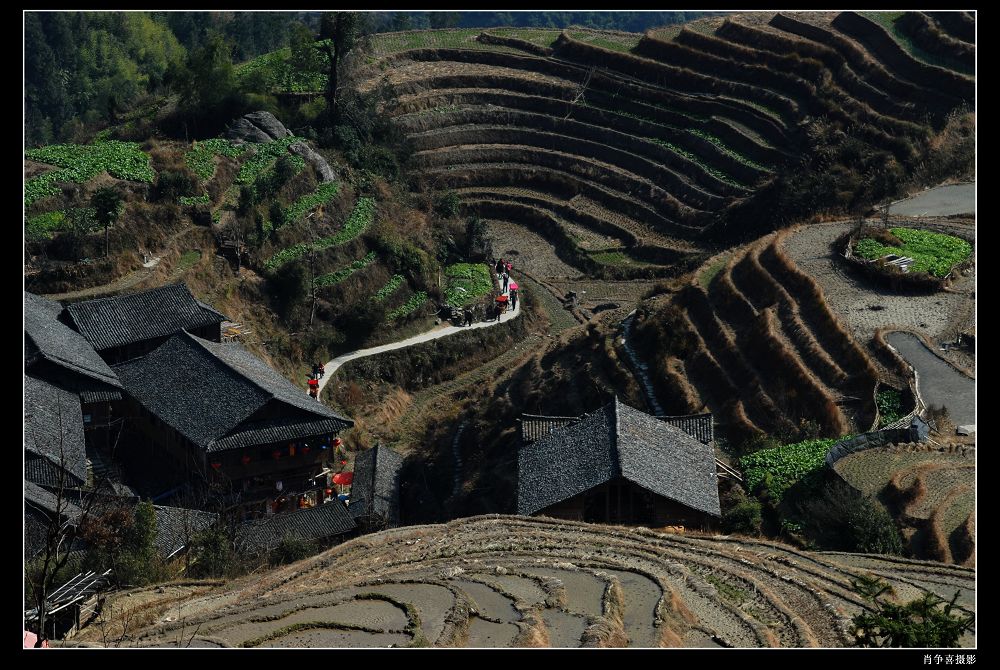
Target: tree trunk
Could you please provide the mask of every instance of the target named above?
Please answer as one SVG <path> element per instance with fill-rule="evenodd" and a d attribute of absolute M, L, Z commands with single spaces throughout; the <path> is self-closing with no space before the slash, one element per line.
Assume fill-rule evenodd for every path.
<path fill-rule="evenodd" d="M 325 94 L 327 105 L 327 116 L 329 124 L 331 127 L 335 124 L 336 114 L 336 97 L 338 80 L 337 76 L 338 64 L 338 51 L 333 44 L 329 44 L 327 49 L 330 60 L 330 66 L 327 87 Z"/>

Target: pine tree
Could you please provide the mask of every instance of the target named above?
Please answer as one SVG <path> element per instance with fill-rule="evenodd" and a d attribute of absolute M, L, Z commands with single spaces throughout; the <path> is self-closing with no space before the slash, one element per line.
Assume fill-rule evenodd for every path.
<path fill-rule="evenodd" d="M 862 577 L 851 582 L 856 591 L 864 598 L 872 603 L 873 609 L 855 616 L 852 621 L 857 647 L 957 647 L 962 634 L 973 629 L 975 615 L 970 613 L 953 613 L 959 594 L 958 590 L 949 602 L 932 593 L 925 593 L 922 597 L 900 606 L 884 599 L 892 593 L 891 585 L 876 577 Z"/>

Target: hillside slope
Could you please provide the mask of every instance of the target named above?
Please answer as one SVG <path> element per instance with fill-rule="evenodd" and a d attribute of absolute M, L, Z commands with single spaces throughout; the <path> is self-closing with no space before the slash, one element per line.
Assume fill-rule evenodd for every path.
<path fill-rule="evenodd" d="M 445 525 L 412 527 L 370 535 L 339 546 L 319 556 L 234 584 L 171 610 L 172 621 L 162 620 L 133 639 L 138 645 L 172 645 L 193 636 L 201 645 L 222 646 L 740 646 L 843 646 L 849 643 L 848 620 L 866 606 L 851 588 L 851 580 L 864 573 L 880 574 L 891 582 L 899 598 L 909 600 L 928 590 L 950 598 L 957 589 L 961 609 L 974 609 L 974 572 L 955 566 L 866 555 L 818 554 L 793 550 L 778 544 L 733 537 L 695 537 L 537 518 L 490 516 L 458 520 Z"/>

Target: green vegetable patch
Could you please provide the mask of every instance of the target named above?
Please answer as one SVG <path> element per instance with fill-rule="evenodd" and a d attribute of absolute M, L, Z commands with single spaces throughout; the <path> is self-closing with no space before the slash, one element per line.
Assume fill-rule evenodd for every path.
<path fill-rule="evenodd" d="M 289 224 L 297 221 L 308 212 L 314 208 L 331 200 L 338 195 L 341 185 L 337 182 L 328 182 L 319 185 L 315 191 L 300 198 L 294 203 L 284 210 L 284 223 Z"/>
<path fill-rule="evenodd" d="M 445 297 L 447 304 L 453 307 L 463 307 L 492 291 L 494 286 L 489 268 L 482 264 L 459 263 L 445 267 L 445 275 L 448 279 Z"/>
<path fill-rule="evenodd" d="M 402 275 L 396 274 L 380 289 L 372 297 L 372 301 L 376 303 L 384 302 L 389 297 L 403 284 L 404 278 Z"/>
<path fill-rule="evenodd" d="M 427 292 L 420 291 L 409 298 L 404 304 L 390 312 L 387 316 L 387 321 L 391 321 L 408 315 L 414 312 L 426 302 L 428 297 Z"/>
<path fill-rule="evenodd" d="M 902 405 L 902 398 L 900 392 L 895 389 L 888 388 L 881 390 L 876 393 L 876 404 L 878 408 L 880 419 L 880 427 L 888 425 L 898 420 L 904 416 Z"/>
<path fill-rule="evenodd" d="M 222 155 L 234 158 L 238 157 L 250 149 L 251 145 L 244 144 L 238 145 L 232 143 L 225 139 L 219 138 L 215 138 L 194 143 L 191 150 L 185 153 L 185 163 L 198 177 L 204 180 L 208 180 L 214 175 L 215 165 L 213 160 L 215 155 Z"/>
<path fill-rule="evenodd" d="M 119 179 L 151 183 L 156 176 L 149 162 L 149 158 L 141 149 L 139 143 L 110 140 L 87 145 L 66 144 L 52 145 L 26 151 L 24 156 L 31 160 L 56 166 L 61 168 L 30 179 L 25 183 L 25 206 L 29 206 L 41 198 L 59 193 L 59 189 L 54 186 L 56 182 L 84 183 L 104 171 Z"/>
<path fill-rule="evenodd" d="M 52 233 L 60 230 L 65 220 L 65 211 L 53 211 L 31 217 L 27 221 L 25 229 L 26 237 L 29 241 L 39 241 L 51 239 Z"/>
<path fill-rule="evenodd" d="M 900 227 L 891 229 L 892 234 L 902 241 L 902 246 L 890 246 L 870 238 L 860 239 L 855 245 L 855 253 L 865 259 L 876 260 L 890 254 L 914 258 L 914 262 L 910 267 L 910 272 L 925 272 L 937 277 L 945 277 L 950 273 L 953 267 L 970 257 L 972 253 L 972 246 L 966 241 L 954 236 L 922 230 Z"/>
<path fill-rule="evenodd" d="M 769 479 L 769 492 L 776 500 L 780 500 L 787 490 L 807 476 L 819 470 L 824 466 L 826 453 L 833 444 L 850 436 L 838 437 L 840 438 L 816 439 L 758 451 L 741 458 L 740 462 L 749 490 L 755 491 Z"/>
<path fill-rule="evenodd" d="M 376 253 L 372 251 L 362 258 L 354 261 L 348 266 L 339 270 L 316 277 L 314 284 L 318 287 L 333 285 L 343 281 L 356 272 L 368 266 L 376 260 Z"/>
<path fill-rule="evenodd" d="M 376 207 L 375 200 L 370 197 L 364 197 L 359 199 L 344 226 L 338 233 L 321 239 L 312 244 L 302 243 L 283 249 L 272 256 L 265 264 L 265 269 L 272 271 L 293 260 L 306 254 L 311 250 L 318 251 L 344 244 L 352 240 L 362 233 L 373 221 Z"/>

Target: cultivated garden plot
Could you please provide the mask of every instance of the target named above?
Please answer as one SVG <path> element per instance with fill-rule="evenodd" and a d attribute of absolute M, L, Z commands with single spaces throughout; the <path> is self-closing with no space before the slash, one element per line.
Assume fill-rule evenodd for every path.
<path fill-rule="evenodd" d="M 26 207 L 47 196 L 60 193 L 55 183 L 62 182 L 84 183 L 105 171 L 118 179 L 141 182 L 153 182 L 155 174 L 149 163 L 149 158 L 141 149 L 139 144 L 108 140 L 90 145 L 52 145 L 26 151 L 25 157 L 37 162 L 56 166 L 62 169 L 46 172 L 26 180 L 24 203 Z"/>
<path fill-rule="evenodd" d="M 869 237 L 862 237 L 855 242 L 853 251 L 860 257 L 870 261 L 889 258 L 911 258 L 913 263 L 908 263 L 906 271 L 910 273 L 924 273 L 937 278 L 947 277 L 957 265 L 970 257 L 972 253 L 972 245 L 960 238 L 935 232 L 902 227 L 888 229 L 892 239 L 879 240 Z"/>

